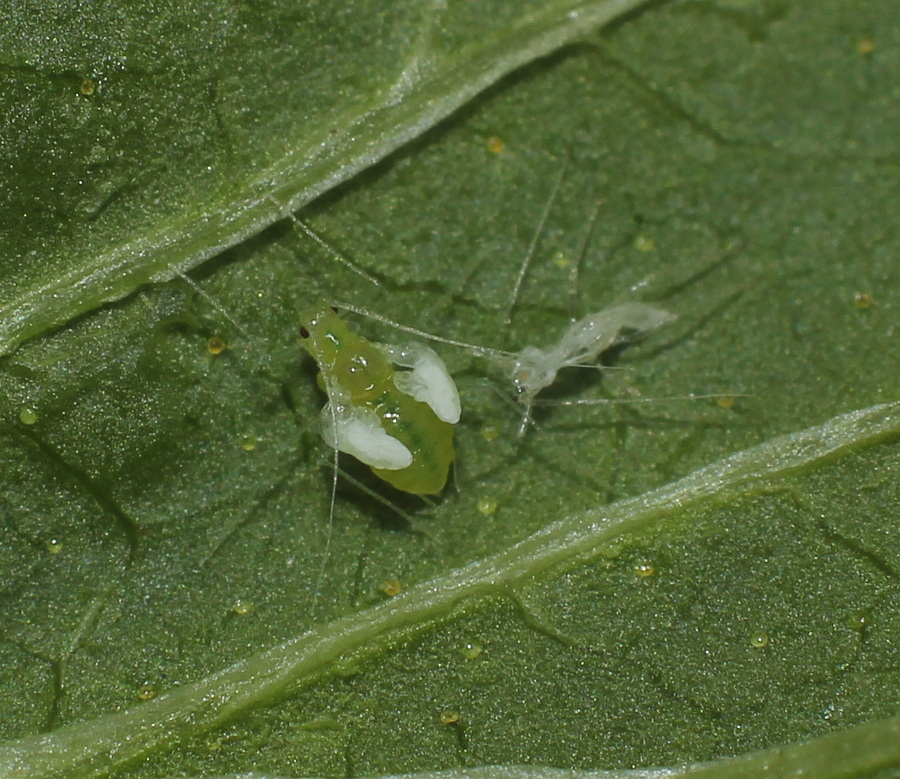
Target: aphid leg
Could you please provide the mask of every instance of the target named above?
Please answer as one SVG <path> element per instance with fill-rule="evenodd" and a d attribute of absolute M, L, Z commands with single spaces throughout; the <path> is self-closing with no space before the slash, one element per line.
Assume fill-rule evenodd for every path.
<path fill-rule="evenodd" d="M 513 313 L 519 297 L 520 291 L 531 265 L 550 212 L 555 202 L 569 165 L 569 159 L 567 155 L 542 212 L 525 256 L 520 266 L 509 301 L 503 327 L 503 333 L 504 343 L 510 329 Z"/>
<path fill-rule="evenodd" d="M 532 415 L 534 403 L 534 398 L 530 398 L 523 402 L 524 408 L 517 431 L 517 438 L 523 438 L 527 430 L 533 423 L 533 417 Z"/>
<path fill-rule="evenodd" d="M 313 609 L 318 605 L 318 600 L 327 567 L 330 560 L 333 535 L 336 500 L 339 472 L 339 450 L 336 445 L 333 452 L 331 465 L 333 469 L 328 521 L 327 525 L 325 547 L 322 555 L 322 559 L 313 589 Z M 329 401 L 325 406 L 330 409 L 332 427 L 337 437 L 338 424 L 337 411 L 333 403 Z M 324 379 L 327 389 L 331 378 L 325 375 Z M 331 391 L 326 392 L 331 397 Z"/>
<path fill-rule="evenodd" d="M 578 318 L 578 312 L 582 310 L 580 276 L 581 268 L 596 226 L 604 201 L 598 200 L 594 205 L 585 230 L 577 250 L 575 259 L 569 272 L 569 300 L 570 317 L 573 322 Z"/>
<path fill-rule="evenodd" d="M 525 400 L 511 396 L 509 392 L 502 389 L 492 381 L 489 385 L 494 394 L 501 402 L 512 410 L 515 414 L 520 415 L 520 424 L 517 430 L 517 438 L 521 438 L 526 430 L 531 427 L 538 427 L 531 414 L 533 403 L 529 402 L 523 414 L 523 408 L 526 404 Z"/>
<path fill-rule="evenodd" d="M 336 474 L 338 475 L 351 485 L 377 502 L 381 504 L 397 515 L 412 526 L 414 518 L 394 503 L 386 498 L 351 475 L 343 469 L 338 468 Z"/>

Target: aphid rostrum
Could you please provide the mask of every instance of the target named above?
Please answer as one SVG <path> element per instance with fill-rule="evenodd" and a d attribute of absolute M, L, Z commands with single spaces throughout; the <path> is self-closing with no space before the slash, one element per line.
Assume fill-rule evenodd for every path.
<path fill-rule="evenodd" d="M 332 307 L 322 304 L 301 314 L 301 334 L 304 345 L 321 369 L 317 380 L 329 398 L 321 414 L 322 437 L 329 446 L 353 456 L 370 467 L 376 475 L 398 489 L 415 494 L 437 494 L 443 489 L 453 457 L 453 426 L 460 418 L 460 402 L 456 386 L 439 356 L 429 346 L 413 342 L 398 346 L 377 344 L 352 331 Z"/>

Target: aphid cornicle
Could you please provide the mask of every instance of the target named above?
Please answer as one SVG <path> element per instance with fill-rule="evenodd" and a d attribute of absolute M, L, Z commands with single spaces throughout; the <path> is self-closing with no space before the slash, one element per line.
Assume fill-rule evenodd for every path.
<path fill-rule="evenodd" d="M 415 342 L 398 347 L 374 343 L 353 332 L 332 307 L 323 304 L 301 315 L 303 344 L 316 361 L 320 370 L 318 382 L 329 398 L 321 416 L 322 436 L 329 446 L 353 456 L 372 468 L 375 474 L 398 489 L 415 494 L 436 494 L 443 489 L 453 457 L 453 426 L 460 417 L 459 397 L 455 386 L 441 359 L 430 347 Z"/>

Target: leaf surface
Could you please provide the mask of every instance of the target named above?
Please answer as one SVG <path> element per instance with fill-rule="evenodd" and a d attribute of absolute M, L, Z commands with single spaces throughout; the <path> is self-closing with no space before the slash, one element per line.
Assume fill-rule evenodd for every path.
<path fill-rule="evenodd" d="M 402 5 L 382 14 L 343 6 L 164 5 L 151 14 L 109 6 L 92 27 L 49 5 L 0 32 L 15 112 L 6 112 L 8 167 L 3 285 L 3 542 L 0 546 L 0 772 L 5 776 L 374 775 L 486 766 L 509 772 L 671 766 L 672 775 L 738 776 L 776 759 L 817 776 L 895 775 L 899 760 L 889 747 L 898 700 L 897 384 L 897 103 L 892 98 L 900 53 L 894 4 L 742 2 L 654 4 L 594 34 L 593 27 L 639 4 L 496 4 L 493 15 L 456 5 Z M 437 342 L 464 398 L 451 486 L 431 503 L 392 491 L 359 464 L 344 459 L 332 514 L 330 457 L 317 432 L 323 398 L 297 340 L 297 313 L 325 298 L 451 339 L 503 350 L 552 344 L 576 317 L 639 298 L 677 314 L 677 321 L 605 355 L 609 370 L 564 370 L 522 440 L 509 377 L 500 362 Z M 345 314 L 371 340 L 400 344 L 411 337 L 381 320 Z M 323 192 L 299 217 L 345 257 L 341 260 L 284 216 Z M 516 301 L 510 300 L 539 223 L 541 228 Z"/>

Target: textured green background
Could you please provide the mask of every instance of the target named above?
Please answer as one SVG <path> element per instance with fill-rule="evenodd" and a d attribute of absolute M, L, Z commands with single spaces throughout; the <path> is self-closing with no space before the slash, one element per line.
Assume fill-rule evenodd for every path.
<path fill-rule="evenodd" d="M 316 626 L 384 603 L 383 583 L 397 578 L 406 590 L 502 550 L 553 522 L 663 485 L 723 457 L 855 409 L 898 399 L 898 166 L 900 7 L 888 0 L 656 2 L 540 60 L 542 29 L 580 35 L 570 10 L 601 11 L 605 3 L 355 3 L 222 2 L 0 5 L 0 97 L 0 264 L 0 468 L 0 738 L 0 770 L 48 751 L 30 736 L 58 729 L 88 750 L 113 731 L 104 715 L 145 705 L 138 697 L 195 682 Z M 890 439 L 709 506 L 690 504 L 601 547 L 599 553 L 437 613 L 442 623 L 409 638 L 400 629 L 353 658 L 217 725 L 156 738 L 146 759 L 121 769 L 129 776 L 218 775 L 253 769 L 280 776 L 380 774 L 494 764 L 597 768 L 690 764 L 812 738 L 898 713 L 898 454 Z M 614 356 L 615 372 L 576 372 L 548 394 L 563 399 L 741 393 L 730 410 L 709 401 L 542 407 L 536 427 L 519 443 L 507 382 L 489 362 L 440 346 L 464 397 L 453 483 L 433 505 L 395 494 L 348 459 L 348 473 L 405 511 L 405 518 L 342 481 L 329 529 L 330 460 L 315 428 L 322 399 L 297 342 L 296 312 L 324 296 L 456 339 L 512 348 L 555 341 L 573 316 L 639 297 L 678 313 L 677 322 Z M 521 260 L 565 159 L 569 161 L 509 329 L 503 317 Z M 277 216 L 321 192 L 301 216 L 381 283 L 370 285 Z M 75 768 L 62 753 L 46 776 L 103 775 L 104 765 Z M 355 316 L 354 325 L 372 339 L 398 342 L 404 335 Z M 599 216 L 584 252 L 577 295 L 569 279 L 598 201 Z M 811 751 L 806 767 L 822 777 L 832 758 Z M 190 274 L 208 297 L 174 276 L 211 257 Z M 214 334 L 229 344 L 217 357 L 205 349 Z M 456 100 L 464 108 L 435 125 Z M 535 60 L 505 78 L 502 68 Z M 123 744 L 139 736 L 119 726 Z"/>

